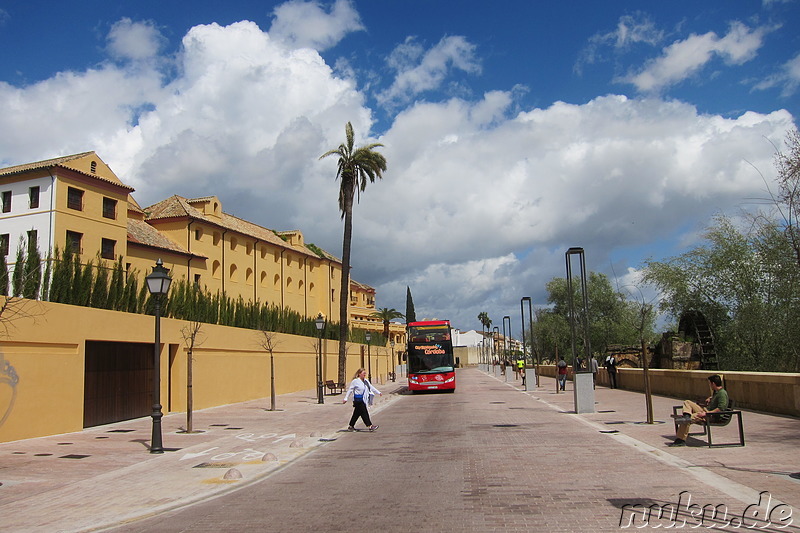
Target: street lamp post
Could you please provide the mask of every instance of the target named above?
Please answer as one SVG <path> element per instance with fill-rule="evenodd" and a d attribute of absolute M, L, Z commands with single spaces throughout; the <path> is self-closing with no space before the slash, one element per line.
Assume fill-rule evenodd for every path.
<path fill-rule="evenodd" d="M 371 382 L 372 378 L 371 373 L 371 356 L 370 347 L 371 335 L 368 331 L 366 334 L 365 332 L 365 338 L 367 342 L 368 350 L 368 355 L 367 359 L 368 365 L 368 378 Z"/>
<path fill-rule="evenodd" d="M 594 390 L 590 358 L 592 357 L 589 335 L 588 322 L 588 298 L 586 278 L 585 257 L 583 248 L 577 247 L 570 247 L 565 255 L 566 263 L 568 306 L 571 334 L 571 342 L 573 358 L 573 381 L 575 408 L 576 414 L 589 413 L 594 413 Z M 571 260 L 572 256 L 577 256 L 579 261 L 582 301 L 581 312 L 582 316 L 578 317 L 574 301 L 572 265 Z M 578 356 L 576 322 L 581 321 L 583 345 L 581 351 L 584 357 L 585 366 L 578 366 Z"/>
<path fill-rule="evenodd" d="M 493 359 L 493 365 L 495 360 L 497 360 L 497 342 L 499 335 L 499 327 L 495 326 L 493 329 L 492 355 Z"/>
<path fill-rule="evenodd" d="M 527 299 L 528 304 L 528 330 L 531 335 L 531 364 L 534 364 L 533 356 L 536 350 L 533 345 L 533 306 L 530 296 L 523 296 L 519 303 L 520 316 L 522 320 L 522 345 L 523 359 L 525 352 L 525 308 L 524 304 Z M 539 385 L 539 372 L 538 355 L 537 355 L 533 372 L 537 388 Z M 532 384 L 529 380 L 525 379 L 525 389 L 528 391 Z"/>
<path fill-rule="evenodd" d="M 531 361 L 535 366 L 535 375 L 536 387 L 539 387 L 539 356 L 538 352 L 535 348 L 533 335 L 532 318 L 532 302 L 531 297 L 523 297 L 521 301 L 521 306 L 524 301 L 528 301 L 529 321 L 529 327 L 531 347 Z M 523 322 L 523 331 L 524 329 L 524 320 Z M 523 337 L 523 343 L 524 341 L 524 335 Z"/>
<path fill-rule="evenodd" d="M 325 320 L 321 312 L 315 320 L 315 324 L 318 334 L 318 351 L 316 369 L 317 367 L 317 388 L 318 404 L 324 404 L 324 396 L 322 368 L 322 333 L 325 326 Z"/>
<path fill-rule="evenodd" d="M 395 363 L 395 359 L 394 361 L 395 353 L 395 341 L 391 339 L 390 343 L 391 351 L 391 363 L 394 367 Z M 396 379 L 396 374 L 395 369 L 393 369 L 391 374 L 393 383 Z"/>
<path fill-rule="evenodd" d="M 153 298 L 155 306 L 155 329 L 154 352 L 154 382 L 152 424 L 152 432 L 150 453 L 164 453 L 162 439 L 161 420 L 163 416 L 160 400 L 160 322 L 161 298 L 168 293 L 172 279 L 169 275 L 169 270 L 163 266 L 163 261 L 159 257 L 152 273 L 145 278 L 149 292 Z"/>

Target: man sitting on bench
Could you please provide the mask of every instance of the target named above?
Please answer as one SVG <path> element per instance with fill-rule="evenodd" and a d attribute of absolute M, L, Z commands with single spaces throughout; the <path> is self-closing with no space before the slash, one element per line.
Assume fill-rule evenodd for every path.
<path fill-rule="evenodd" d="M 675 441 L 668 446 L 686 446 L 685 441 L 689 433 L 691 423 L 704 424 L 704 419 L 708 418 L 710 422 L 715 422 L 712 417 L 718 418 L 726 415 L 708 415 L 711 413 L 716 413 L 728 408 L 729 402 L 729 397 L 727 391 L 723 388 L 722 379 L 719 375 L 715 374 L 708 377 L 709 384 L 712 394 L 706 401 L 706 407 L 703 407 L 696 403 L 690 400 L 685 400 L 683 406 L 683 415 L 675 415 L 677 424 L 676 437 Z"/>

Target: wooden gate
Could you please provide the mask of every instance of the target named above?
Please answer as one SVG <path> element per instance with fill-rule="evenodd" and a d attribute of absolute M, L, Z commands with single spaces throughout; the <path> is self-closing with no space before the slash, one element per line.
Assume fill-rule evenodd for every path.
<path fill-rule="evenodd" d="M 84 414 L 84 428 L 147 416 L 152 413 L 153 388 L 153 345 L 144 343 L 130 343 L 95 341 L 87 341 L 85 353 Z"/>

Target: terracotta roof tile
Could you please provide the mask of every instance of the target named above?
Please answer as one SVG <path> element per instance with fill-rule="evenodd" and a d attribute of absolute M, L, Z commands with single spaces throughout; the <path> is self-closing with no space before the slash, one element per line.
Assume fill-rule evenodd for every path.
<path fill-rule="evenodd" d="M 127 225 L 128 237 L 128 242 L 158 248 L 172 252 L 199 257 L 206 257 L 201 255 L 191 253 L 183 247 L 174 242 L 160 233 L 146 222 L 133 219 L 128 219 Z"/>

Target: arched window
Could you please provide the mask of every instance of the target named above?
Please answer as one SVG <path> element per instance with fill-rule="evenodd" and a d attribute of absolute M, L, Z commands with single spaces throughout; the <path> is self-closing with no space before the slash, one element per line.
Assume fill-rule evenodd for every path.
<path fill-rule="evenodd" d="M 238 281 L 237 276 L 238 267 L 234 264 L 233 263 L 230 267 L 230 273 L 229 277 L 232 282 L 234 282 Z"/>
<path fill-rule="evenodd" d="M 215 260 L 212 264 L 212 277 L 216 279 L 220 279 L 221 275 L 220 273 L 221 265 L 219 261 Z"/>
<path fill-rule="evenodd" d="M 253 272 L 252 268 L 247 268 L 246 271 L 246 276 L 245 280 L 246 284 L 251 285 L 253 284 Z"/>

